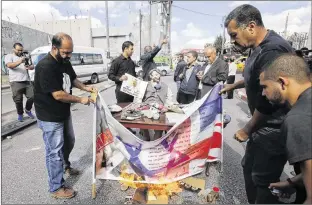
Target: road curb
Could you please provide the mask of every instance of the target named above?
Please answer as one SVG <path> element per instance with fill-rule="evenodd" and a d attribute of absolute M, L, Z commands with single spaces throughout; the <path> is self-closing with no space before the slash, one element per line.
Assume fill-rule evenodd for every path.
<path fill-rule="evenodd" d="M 2 131 L 1 134 L 1 138 L 3 139 L 10 135 L 14 134 L 23 129 L 32 125 L 36 123 L 38 121 L 35 119 L 31 119 L 25 118 L 28 119 L 23 122 L 13 121 L 8 123 L 4 125 L 2 125 L 1 129 L 4 130 L 7 126 L 8 131 Z M 115 84 L 112 84 L 98 91 L 101 92 L 110 88 L 114 86 L 115 86 Z M 16 111 L 9 111 L 11 112 L 4 113 L 1 115 L 7 115 Z M 78 95 L 79 97 L 83 95 L 88 92 L 81 93 L 83 94 Z M 74 105 L 78 103 L 73 103 L 72 102 L 71 107 L 74 106 Z M 16 126 L 16 125 L 20 125 L 21 126 Z"/>
<path fill-rule="evenodd" d="M 2 85 L 1 88 L 1 90 L 9 89 L 10 87 L 10 85 Z"/>

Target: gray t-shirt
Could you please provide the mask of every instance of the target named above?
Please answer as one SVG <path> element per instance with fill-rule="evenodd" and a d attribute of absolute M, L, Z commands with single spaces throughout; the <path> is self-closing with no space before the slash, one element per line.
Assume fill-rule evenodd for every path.
<path fill-rule="evenodd" d="M 312 134 L 311 136 L 312 126 L 311 128 L 312 122 L 311 120 L 312 116 L 312 108 L 311 104 L 312 88 L 310 87 L 301 94 L 296 102 L 288 113 L 282 126 L 283 137 L 285 137 L 284 141 L 286 142 L 287 153 L 288 155 L 288 160 L 291 165 L 312 159 Z"/>
<path fill-rule="evenodd" d="M 13 69 L 7 67 L 7 68 L 9 72 L 9 80 L 10 82 L 23 81 L 29 81 L 29 77 L 28 76 L 26 68 L 25 70 L 25 65 L 24 63 L 20 64 L 20 65 Z M 7 54 L 5 57 L 5 65 L 7 65 L 9 63 L 13 63 L 18 61 L 21 57 L 17 56 L 14 54 Z"/>

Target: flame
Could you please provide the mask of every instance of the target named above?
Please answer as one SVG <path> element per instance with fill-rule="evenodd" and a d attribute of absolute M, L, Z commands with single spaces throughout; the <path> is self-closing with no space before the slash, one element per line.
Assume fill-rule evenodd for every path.
<path fill-rule="evenodd" d="M 135 182 L 136 181 L 143 181 L 143 178 L 137 175 L 133 174 L 126 173 L 126 165 L 121 166 L 121 172 L 120 177 L 124 179 L 125 180 L 120 180 L 121 183 L 127 186 L 135 189 L 140 188 L 147 188 L 149 192 L 150 193 L 156 196 L 161 196 L 165 195 L 167 196 L 171 196 L 176 193 L 182 192 L 182 190 L 178 182 L 167 183 L 163 184 L 151 184 Z M 160 183 L 165 181 L 164 179 L 160 178 Z"/>

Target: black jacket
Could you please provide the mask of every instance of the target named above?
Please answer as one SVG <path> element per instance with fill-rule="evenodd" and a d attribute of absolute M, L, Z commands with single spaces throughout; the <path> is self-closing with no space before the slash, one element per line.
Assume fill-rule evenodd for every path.
<path fill-rule="evenodd" d="M 202 81 L 203 87 L 201 91 L 201 97 L 203 97 L 207 93 L 219 82 L 226 82 L 226 81 L 228 77 L 229 69 L 229 65 L 219 57 L 215 61 L 211 66 L 207 73 L 203 76 Z M 205 69 L 208 64 L 209 63 L 205 63 L 202 67 L 202 70 L 205 71 Z"/>
<path fill-rule="evenodd" d="M 179 75 L 183 72 L 184 67 L 186 66 L 186 62 L 184 60 L 180 60 L 177 64 L 174 74 L 174 80 L 175 82 L 180 81 L 182 81 L 179 79 Z"/>
<path fill-rule="evenodd" d="M 148 81 L 148 73 L 153 69 L 157 68 L 157 67 L 153 59 L 161 49 L 161 47 L 157 46 L 152 50 L 152 51 L 145 54 L 140 57 L 140 58 L 142 61 L 143 79 L 144 81 Z"/>

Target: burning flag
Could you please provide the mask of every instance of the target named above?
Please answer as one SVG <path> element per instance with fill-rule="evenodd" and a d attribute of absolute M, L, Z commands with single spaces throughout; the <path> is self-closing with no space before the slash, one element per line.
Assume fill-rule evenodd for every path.
<path fill-rule="evenodd" d="M 94 179 L 102 179 L 119 180 L 135 188 L 148 184 L 167 184 L 168 187 L 175 186 L 177 181 L 204 171 L 206 162 L 222 161 L 222 147 L 223 143 L 222 132 L 223 117 L 222 112 L 222 97 L 218 94 L 222 87 L 222 84 L 217 84 L 205 97 L 191 104 L 185 111 L 184 117 L 162 137 L 154 141 L 144 141 L 137 137 L 114 118 L 101 96 L 97 96 L 94 112 L 94 163 L 95 167 L 94 172 Z M 134 181 L 138 185 L 132 185 Z"/>

